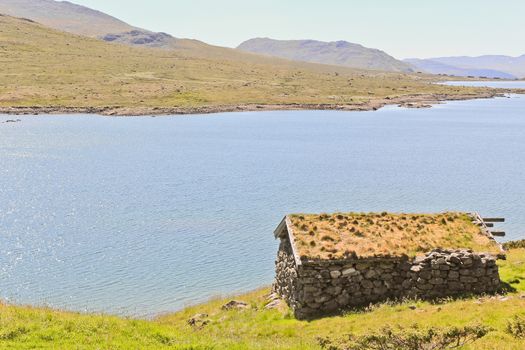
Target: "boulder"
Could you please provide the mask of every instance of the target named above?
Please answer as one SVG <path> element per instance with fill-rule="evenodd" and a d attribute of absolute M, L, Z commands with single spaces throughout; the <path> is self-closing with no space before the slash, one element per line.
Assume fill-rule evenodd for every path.
<path fill-rule="evenodd" d="M 248 304 L 244 302 L 240 301 L 232 300 L 222 306 L 222 310 L 236 310 L 234 309 L 240 310 L 249 308 Z"/>

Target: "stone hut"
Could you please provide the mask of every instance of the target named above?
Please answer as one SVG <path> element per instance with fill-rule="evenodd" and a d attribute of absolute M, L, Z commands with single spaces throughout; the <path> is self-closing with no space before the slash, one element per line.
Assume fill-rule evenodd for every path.
<path fill-rule="evenodd" d="M 286 216 L 275 230 L 275 237 L 281 239 L 276 264 L 276 278 L 272 290 L 282 297 L 292 309 L 297 318 L 310 318 L 383 300 L 407 297 L 427 299 L 474 293 L 494 293 L 500 289 L 500 280 L 496 260 L 504 257 L 502 249 L 487 227 L 494 224 L 487 224 L 478 214 L 462 213 L 420 214 L 359 213 L 337 213 L 333 214 L 296 214 Z"/>

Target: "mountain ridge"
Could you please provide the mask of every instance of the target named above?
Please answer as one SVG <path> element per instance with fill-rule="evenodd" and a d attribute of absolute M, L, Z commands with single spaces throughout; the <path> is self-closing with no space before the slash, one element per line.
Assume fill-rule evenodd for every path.
<path fill-rule="evenodd" d="M 362 69 L 403 72 L 407 73 L 413 71 L 410 65 L 394 58 L 383 51 L 376 49 L 368 48 L 362 45 L 341 40 L 327 42 L 309 39 L 301 40 L 279 40 L 268 38 L 254 38 L 243 42 L 236 49 L 248 52 L 298 61 L 318 63 Z"/>
<path fill-rule="evenodd" d="M 49 27 L 75 34 L 95 37 L 112 32 L 124 32 L 138 29 L 117 18 L 97 10 L 93 9 L 67 1 L 41 0 L 0 0 L 0 12 L 10 16 L 29 19 Z"/>
<path fill-rule="evenodd" d="M 525 54 L 520 56 L 492 55 L 470 56 L 461 56 L 439 57 L 424 59 L 407 59 L 403 61 L 411 64 L 419 69 L 428 73 L 439 74 L 447 74 L 465 76 L 470 75 L 481 76 L 478 74 L 471 74 L 477 71 L 488 77 L 510 79 L 525 78 Z M 455 70 L 457 74 L 450 73 Z"/>

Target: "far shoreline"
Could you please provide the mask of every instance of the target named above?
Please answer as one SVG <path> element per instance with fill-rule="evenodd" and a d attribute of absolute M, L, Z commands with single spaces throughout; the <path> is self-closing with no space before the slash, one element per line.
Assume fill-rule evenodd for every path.
<path fill-rule="evenodd" d="M 496 88 L 486 92 L 466 94 L 418 94 L 372 100 L 363 103 L 347 104 L 330 104 L 326 103 L 314 104 L 293 103 L 287 104 L 249 104 L 184 107 L 136 107 L 113 106 L 91 107 L 57 106 L 18 106 L 0 107 L 0 114 L 9 115 L 38 115 L 91 114 L 112 117 L 159 116 L 172 116 L 225 113 L 232 112 L 282 111 L 319 110 L 350 111 L 374 111 L 390 105 L 395 105 L 408 108 L 429 108 L 433 105 L 449 101 L 455 101 L 496 98 L 505 96 L 510 93 L 517 94 L 525 94 L 525 89 L 510 89 Z"/>

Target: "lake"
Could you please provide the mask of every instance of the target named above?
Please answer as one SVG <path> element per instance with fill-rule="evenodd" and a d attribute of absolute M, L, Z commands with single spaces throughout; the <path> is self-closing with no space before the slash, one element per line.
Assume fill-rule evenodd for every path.
<path fill-rule="evenodd" d="M 246 291 L 272 283 L 278 242 L 274 240 L 273 230 L 285 214 L 295 212 L 365 211 L 430 212 L 449 210 L 478 211 L 483 215 L 505 216 L 508 222 L 498 227 L 507 231 L 507 239 L 523 238 L 525 231 L 525 97 L 515 95 L 508 98 L 452 102 L 427 109 L 388 107 L 375 112 L 303 111 L 258 112 L 168 117 L 34 116 L 0 116 L 0 120 L 21 119 L 19 123 L 0 123 L 0 296 L 9 302 L 49 306 L 82 311 L 100 311 L 143 318 L 174 310 L 224 294 Z"/>

